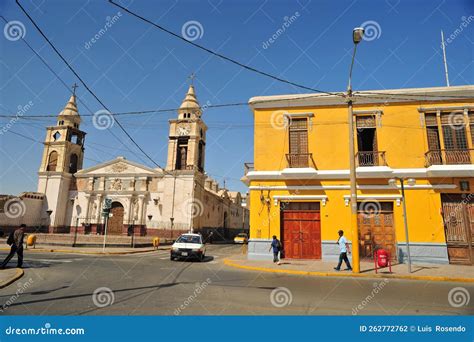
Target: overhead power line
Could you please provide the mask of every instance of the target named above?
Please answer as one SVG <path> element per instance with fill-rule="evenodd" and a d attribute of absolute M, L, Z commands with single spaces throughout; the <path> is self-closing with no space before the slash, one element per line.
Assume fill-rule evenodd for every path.
<path fill-rule="evenodd" d="M 438 95 L 422 94 L 398 93 L 390 93 L 375 91 L 354 91 L 353 95 L 367 95 L 365 94 L 372 95 L 384 95 L 394 97 L 401 97 L 399 96 L 408 97 L 415 97 L 420 100 L 423 98 L 439 98 L 460 99 L 474 99 L 474 97 L 472 96 L 454 95 Z M 374 97 L 370 96 L 370 97 L 375 98 L 377 97 Z"/>
<path fill-rule="evenodd" d="M 193 46 L 213 55 L 236 65 L 245 69 L 259 74 L 283 83 L 284 83 L 303 89 L 308 90 L 319 93 L 330 95 L 345 96 L 341 93 L 335 93 L 321 90 L 310 87 L 293 82 L 282 78 L 257 69 L 248 65 L 242 63 L 234 59 L 221 54 L 201 45 L 186 39 L 180 35 L 175 33 L 170 30 L 147 19 L 143 17 L 138 14 L 131 11 L 119 4 L 118 4 L 111 0 L 108 1 L 115 6 L 120 8 L 129 14 L 169 34 Z"/>
<path fill-rule="evenodd" d="M 47 62 L 28 42 L 25 38 L 20 36 L 21 41 L 28 47 L 47 68 L 63 85 L 69 92 L 73 93 L 70 88 L 66 83 L 54 70 Z M 6 115 L 0 115 L 0 117 L 9 118 L 30 118 L 53 117 L 57 117 L 57 115 L 31 115 L 27 116 L 11 115 L 10 116 Z M 135 152 L 130 149 L 127 144 L 126 144 L 111 130 L 107 131 L 123 146 L 126 147 L 129 152 L 135 154 Z M 93 112 L 87 105 L 80 97 L 77 97 L 78 101 L 90 112 Z M 6 24 L 9 21 L 4 17 L 0 15 L 0 17 Z M 139 155 L 137 156 L 143 161 L 145 160 Z"/>
<path fill-rule="evenodd" d="M 136 13 L 121 5 L 116 3 L 112 0 L 108 0 L 110 4 L 120 8 L 127 13 L 137 18 L 182 41 L 204 51 L 248 70 L 273 79 L 280 82 L 292 85 L 299 88 L 316 92 L 322 94 L 345 97 L 347 95 L 343 92 L 331 92 L 317 89 L 296 83 L 282 78 L 257 69 L 248 65 L 242 63 L 234 59 L 221 54 L 206 47 L 189 40 L 178 34 Z M 473 98 L 469 96 L 454 96 L 432 95 L 427 94 L 423 95 L 409 94 L 384 93 L 378 92 L 369 92 L 363 91 L 364 94 L 384 95 L 397 96 L 401 95 L 404 96 L 428 97 L 443 98 Z"/>
<path fill-rule="evenodd" d="M 386 100 L 392 99 L 414 102 L 427 101 L 424 97 L 426 95 L 406 94 L 396 94 L 369 92 L 355 92 L 353 96 L 355 100 L 360 99 L 375 99 Z M 139 115 L 143 115 L 157 113 L 176 113 L 180 108 L 171 108 L 169 109 L 159 109 L 138 111 L 118 112 L 110 112 L 110 114 L 114 116 Z M 297 97 L 278 99 L 264 100 L 256 102 L 259 104 L 279 102 L 284 102 L 321 97 L 320 93 L 313 95 L 308 95 Z M 17 115 L 10 114 L 0 114 L 0 118 L 51 118 L 58 116 L 55 114 Z M 234 103 L 210 105 L 201 107 L 201 110 L 230 107 L 248 106 L 248 102 L 238 102 Z M 465 99 L 474 99 L 473 97 L 465 96 L 438 96 L 444 98 L 449 98 L 452 100 L 467 98 Z M 89 111 L 89 113 L 80 113 L 81 117 L 93 117 L 95 115 L 79 98 L 79 100 Z M 375 96 L 371 94 L 384 95 L 388 96 Z M 413 96 L 412 98 L 402 97 L 403 96 Z M 60 79 L 67 88 L 69 87 Z M 366 94 L 370 94 L 367 97 Z"/>
<path fill-rule="evenodd" d="M 10 133 L 18 136 L 28 140 L 39 144 L 44 145 L 44 143 L 26 135 L 16 132 L 10 129 L 6 131 L 6 133 Z M 83 158 L 97 163 L 101 163 L 101 162 L 91 158 L 85 157 Z"/>
<path fill-rule="evenodd" d="M 63 56 L 50 40 L 43 32 L 39 26 L 37 25 L 35 21 L 23 7 L 18 0 L 16 0 L 17 5 L 19 6 L 22 11 L 28 18 L 34 26 L 47 42 L 56 53 L 79 80 L 85 88 L 102 106 L 105 109 L 109 112 L 112 112 L 108 108 L 98 97 L 88 86 L 79 75 L 75 70 Z M 115 121 L 120 128 L 126 135 L 135 146 L 156 166 L 161 168 L 142 148 L 134 139 L 117 119 L 115 117 Z"/>

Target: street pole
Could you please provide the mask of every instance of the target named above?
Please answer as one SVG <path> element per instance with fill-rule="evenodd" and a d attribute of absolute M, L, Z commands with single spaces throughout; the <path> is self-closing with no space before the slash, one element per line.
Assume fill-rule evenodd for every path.
<path fill-rule="evenodd" d="M 353 66 L 356 52 L 357 44 L 355 44 L 354 47 L 351 65 L 350 67 L 349 80 L 347 92 L 348 114 L 349 138 L 349 166 L 350 188 L 350 203 L 351 209 L 350 220 L 350 224 L 352 236 L 352 261 L 353 273 L 360 273 L 359 241 L 358 233 L 357 214 L 357 198 L 356 175 L 355 161 L 354 140 L 353 104 L 352 97 L 352 87 L 351 82 Z"/>
<path fill-rule="evenodd" d="M 409 242 L 408 224 L 407 221 L 407 213 L 405 199 L 404 183 L 404 179 L 401 178 L 400 181 L 401 185 L 401 189 L 403 205 L 403 209 L 404 223 L 406 240 L 407 254 L 408 268 L 408 272 L 411 273 L 411 258 Z"/>
<path fill-rule="evenodd" d="M 107 215 L 105 217 L 105 221 L 104 219 L 105 223 L 104 232 L 103 249 L 104 254 L 105 253 L 106 241 L 107 231 L 108 221 L 108 217 L 109 213 L 107 211 Z"/>
<path fill-rule="evenodd" d="M 72 245 L 72 247 L 75 247 L 76 246 L 77 238 L 77 233 L 78 227 L 79 217 L 76 217 L 76 224 L 74 237 L 74 241 Z"/>

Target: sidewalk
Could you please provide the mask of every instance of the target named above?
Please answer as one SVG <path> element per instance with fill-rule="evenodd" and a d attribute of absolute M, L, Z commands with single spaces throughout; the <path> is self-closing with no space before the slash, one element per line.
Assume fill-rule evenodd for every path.
<path fill-rule="evenodd" d="M 9 269 L 0 270 L 0 289 L 5 287 L 17 280 L 23 276 L 24 272 L 22 269 L 18 268 L 7 268 Z"/>
<path fill-rule="evenodd" d="M 408 273 L 407 264 L 397 264 L 392 266 L 392 273 L 390 274 L 387 267 L 375 273 L 373 262 L 360 262 L 361 273 L 357 274 L 347 271 L 335 271 L 333 267 L 337 264 L 337 260 L 332 262 L 316 260 L 282 260 L 280 265 L 275 264 L 271 261 L 267 261 L 247 260 L 247 255 L 239 255 L 225 259 L 224 262 L 227 266 L 244 269 L 264 272 L 288 274 L 312 276 L 356 277 L 365 278 L 388 278 L 431 281 L 474 282 L 474 266 L 454 265 L 428 264 L 412 264 L 412 274 Z"/>
<path fill-rule="evenodd" d="M 30 247 L 24 250 L 25 254 L 38 252 L 67 253 L 76 254 L 107 255 L 121 255 L 143 253 L 152 252 L 156 250 L 155 248 L 146 247 L 140 248 L 128 248 L 106 247 L 104 253 L 103 248 L 99 247 L 63 247 L 52 245 L 42 245 L 39 247 L 37 246 L 36 248 Z M 170 247 L 164 246 L 158 248 L 158 250 L 169 250 Z M 0 248 L 1 251 L 9 251 L 11 248 Z"/>

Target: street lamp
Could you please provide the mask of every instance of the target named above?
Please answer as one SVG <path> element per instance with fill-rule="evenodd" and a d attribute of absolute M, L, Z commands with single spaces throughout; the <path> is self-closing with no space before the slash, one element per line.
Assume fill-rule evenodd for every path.
<path fill-rule="evenodd" d="M 354 138 L 353 106 L 352 91 L 352 73 L 355 57 L 357 45 L 361 42 L 364 32 L 364 28 L 355 28 L 353 31 L 353 38 L 354 48 L 349 73 L 349 79 L 346 98 L 347 98 L 348 108 L 349 145 L 349 157 L 350 161 L 349 165 L 350 187 L 351 223 L 351 229 L 353 240 L 352 246 L 353 258 L 352 257 L 353 265 L 353 273 L 360 273 L 359 242 L 357 220 L 357 199 L 356 178 L 355 161 Z"/>
<path fill-rule="evenodd" d="M 409 235 L 407 219 L 407 214 L 405 196 L 404 185 L 405 179 L 403 178 L 395 177 L 388 180 L 389 185 L 396 187 L 397 185 L 397 181 L 400 181 L 401 190 L 402 196 L 403 208 L 404 224 L 406 240 L 407 253 L 408 267 L 408 272 L 411 273 L 411 260 L 409 242 Z M 412 186 L 414 186 L 416 182 L 414 178 L 410 178 L 405 181 L 407 181 L 407 185 Z"/>

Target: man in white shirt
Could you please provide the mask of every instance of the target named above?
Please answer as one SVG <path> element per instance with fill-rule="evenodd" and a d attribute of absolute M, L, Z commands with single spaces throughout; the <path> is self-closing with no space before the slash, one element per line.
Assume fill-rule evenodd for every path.
<path fill-rule="evenodd" d="M 343 230 L 338 230 L 339 238 L 337 242 L 339 246 L 340 252 L 339 261 L 337 267 L 333 268 L 337 271 L 340 271 L 340 268 L 342 264 L 343 259 L 346 265 L 346 270 L 352 271 L 352 268 L 348 259 L 347 254 L 350 254 L 350 247 L 348 241 L 343 235 L 344 234 Z"/>

